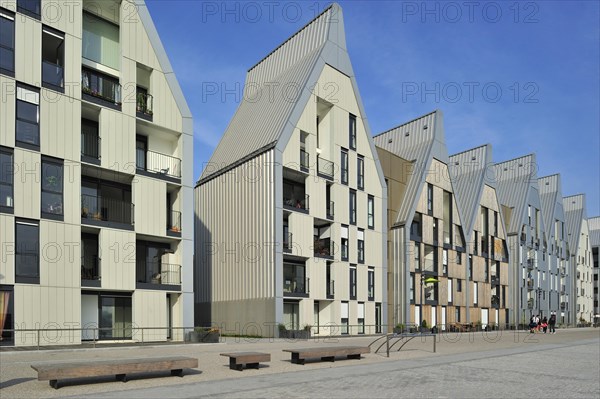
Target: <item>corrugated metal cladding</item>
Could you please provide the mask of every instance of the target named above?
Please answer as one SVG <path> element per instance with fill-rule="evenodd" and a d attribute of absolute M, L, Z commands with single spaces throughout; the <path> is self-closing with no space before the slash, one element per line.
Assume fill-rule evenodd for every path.
<path fill-rule="evenodd" d="M 272 244 L 276 241 L 274 215 L 275 204 L 274 183 L 274 151 L 270 150 L 203 184 L 196 188 L 196 254 L 198 266 L 196 279 L 198 290 L 196 296 L 199 302 L 232 301 L 247 299 L 274 297 L 275 249 Z"/>
<path fill-rule="evenodd" d="M 535 154 L 530 154 L 525 156 L 511 160 L 495 164 L 495 170 L 497 182 L 497 194 L 501 204 L 513 208 L 510 224 L 507 229 L 507 234 L 516 233 L 520 232 L 524 214 L 527 208 L 527 201 L 531 185 L 537 186 L 537 166 Z"/>
<path fill-rule="evenodd" d="M 553 236 L 552 231 L 553 233 L 555 215 L 556 203 L 559 202 L 562 204 L 562 195 L 560 175 L 558 174 L 542 177 L 538 179 L 539 192 L 542 209 L 542 213 L 545 229 L 546 227 L 546 236 L 549 238 Z"/>
<path fill-rule="evenodd" d="M 299 100 L 301 90 L 308 90 L 308 80 L 328 40 L 334 40 L 336 46 L 344 46 L 343 40 L 339 42 L 339 29 L 343 30 L 343 23 L 341 19 L 341 9 L 335 3 L 270 54 L 249 71 L 246 78 L 244 94 L 242 101 L 209 162 L 209 166 L 202 173 L 201 180 L 213 175 L 271 143 L 278 141 Z"/>
<path fill-rule="evenodd" d="M 571 254 L 575 254 L 579 245 L 579 241 L 581 233 L 583 219 L 587 217 L 586 212 L 585 193 L 572 196 L 564 197 L 563 202 L 565 214 L 565 222 Z"/>
<path fill-rule="evenodd" d="M 591 245 L 594 246 L 600 246 L 600 216 L 596 216 L 598 217 L 589 218 L 588 221 L 590 236 Z"/>
<path fill-rule="evenodd" d="M 463 229 L 466 241 L 470 243 L 473 229 L 480 206 L 481 198 L 485 183 L 495 188 L 495 180 L 493 167 L 488 168 L 492 161 L 490 144 L 475 148 L 450 156 L 448 165 L 460 217 L 463 222 Z"/>
<path fill-rule="evenodd" d="M 436 151 L 434 147 L 444 146 L 442 150 L 438 149 L 441 158 L 445 149 L 441 112 L 436 111 L 373 137 L 375 145 L 409 161 L 415 161 L 414 172 L 408 182 L 405 195 L 400 208 L 396 224 L 404 224 L 411 218 L 421 190 L 421 186 L 425 179 L 432 157 Z M 447 152 L 446 159 L 439 159 L 443 162 L 447 162 Z"/>

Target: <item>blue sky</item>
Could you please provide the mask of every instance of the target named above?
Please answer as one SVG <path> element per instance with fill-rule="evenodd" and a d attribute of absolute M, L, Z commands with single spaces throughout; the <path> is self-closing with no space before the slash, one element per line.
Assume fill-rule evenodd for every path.
<path fill-rule="evenodd" d="M 447 145 L 450 154 L 487 143 L 492 143 L 495 161 L 503 161 L 533 152 L 537 154 L 538 177 L 560 172 L 565 196 L 582 192 L 587 194 L 588 216 L 600 215 L 600 3 L 595 1 L 479 2 L 365 1 L 340 1 L 343 11 L 348 48 L 372 133 L 376 134 L 436 109 L 443 110 Z M 149 9 L 195 119 L 195 163 L 194 178 L 198 178 L 238 106 L 247 70 L 324 9 L 329 2 L 261 2 L 205 2 L 186 0 L 147 0 Z"/>

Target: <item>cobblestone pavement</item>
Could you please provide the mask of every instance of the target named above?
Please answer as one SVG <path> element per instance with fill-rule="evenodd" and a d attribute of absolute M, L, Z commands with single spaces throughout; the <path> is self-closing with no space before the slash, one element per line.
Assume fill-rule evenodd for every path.
<path fill-rule="evenodd" d="M 534 335 L 505 332 L 501 335 L 465 334 L 438 336 L 437 353 L 432 353 L 432 338 L 412 340 L 398 352 L 392 352 L 388 359 L 384 353 L 366 355 L 362 360 L 341 360 L 334 363 L 322 362 L 308 363 L 304 366 L 291 364 L 288 353 L 281 352 L 285 348 L 338 344 L 333 342 L 312 341 L 256 340 L 252 341 L 229 339 L 222 344 L 162 346 L 142 348 L 16 352 L 0 352 L 0 398 L 73 396 L 78 397 L 139 398 L 246 397 L 371 397 L 481 398 L 562 397 L 600 398 L 600 329 L 575 329 L 560 331 L 555 335 Z M 169 354 L 199 357 L 199 369 L 186 372 L 185 378 L 167 377 L 168 373 L 152 373 L 132 378 L 126 385 L 108 377 L 67 381 L 60 390 L 52 390 L 46 382 L 37 381 L 35 372 L 28 366 L 33 362 L 48 360 L 71 360 L 163 356 Z M 218 353 L 248 350 L 270 352 L 273 359 L 258 370 L 232 371 L 227 366 L 227 360 Z M 336 339 L 340 345 L 368 345 L 374 337 Z"/>

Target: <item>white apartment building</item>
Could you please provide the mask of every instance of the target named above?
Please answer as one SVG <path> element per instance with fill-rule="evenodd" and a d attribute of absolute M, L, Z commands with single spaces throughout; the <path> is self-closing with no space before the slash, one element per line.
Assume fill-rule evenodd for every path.
<path fill-rule="evenodd" d="M 600 260 L 599 256 L 600 248 L 600 216 L 596 216 L 588 219 L 588 223 L 590 232 L 590 240 L 592 248 L 593 271 L 594 275 L 593 280 L 593 298 L 594 314 L 597 324 L 600 320 L 599 289 Z"/>
<path fill-rule="evenodd" d="M 244 98 L 196 186 L 196 322 L 217 324 L 223 331 L 264 336 L 283 335 L 283 325 L 287 331 L 310 330 L 313 335 L 359 334 L 380 332 L 386 323 L 386 256 L 385 184 L 346 47 L 342 9 L 334 3 L 248 71 Z"/>
<path fill-rule="evenodd" d="M 2 345 L 75 344 L 88 340 L 162 341 L 183 339 L 182 331 L 174 327 L 193 326 L 193 224 L 187 211 L 193 208 L 193 136 L 191 115 L 144 2 L 139 0 L 72 1 L 0 0 L 0 84 L 3 98 L 0 104 L 0 236 L 2 261 L 0 265 L 0 326 Z M 75 329 L 74 331 L 35 332 L 30 329 Z"/>

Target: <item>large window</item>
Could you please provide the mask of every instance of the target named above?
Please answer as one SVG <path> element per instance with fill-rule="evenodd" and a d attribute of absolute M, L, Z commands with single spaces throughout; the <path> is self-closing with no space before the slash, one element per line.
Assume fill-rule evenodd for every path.
<path fill-rule="evenodd" d="M 349 256 L 349 247 L 348 230 L 348 226 L 342 225 L 341 228 L 341 260 L 343 261 L 347 261 Z"/>
<path fill-rule="evenodd" d="M 357 272 L 356 265 L 351 265 L 349 271 L 350 271 L 349 276 L 349 291 L 350 299 L 356 299 L 357 295 Z"/>
<path fill-rule="evenodd" d="M 0 9 L 0 73 L 5 74 L 10 76 L 14 76 L 14 70 L 15 72 L 14 63 L 15 35 L 15 30 L 14 15 L 6 11 Z"/>
<path fill-rule="evenodd" d="M 427 185 L 427 205 L 428 215 L 433 215 L 433 185 L 429 183 Z"/>
<path fill-rule="evenodd" d="M 83 25 L 82 56 L 86 59 L 106 66 L 119 71 L 119 27 L 88 12 L 83 12 Z"/>
<path fill-rule="evenodd" d="M 421 252 L 420 243 L 416 242 L 414 246 L 414 269 L 416 270 L 420 270 L 421 268 Z"/>
<path fill-rule="evenodd" d="M 40 141 L 39 132 L 39 90 L 29 86 L 17 84 L 16 119 L 16 145 L 36 150 L 39 150 Z"/>
<path fill-rule="evenodd" d="M 447 289 L 448 299 L 447 297 L 448 304 L 452 304 L 453 300 L 453 281 L 452 279 L 448 279 Z"/>
<path fill-rule="evenodd" d="M 43 27 L 42 34 L 42 82 L 44 87 L 60 91 L 64 91 L 64 35 L 63 33 L 47 27 Z"/>
<path fill-rule="evenodd" d="M 375 271 L 373 267 L 369 267 L 368 272 L 368 299 L 369 301 L 373 301 L 375 296 Z"/>
<path fill-rule="evenodd" d="M 409 288 L 409 297 L 410 303 L 414 303 L 415 297 L 415 275 L 414 273 L 410 273 Z"/>
<path fill-rule="evenodd" d="M 0 212 L 5 212 L 12 213 L 14 205 L 13 195 L 14 175 L 14 166 L 12 150 L 0 147 Z"/>
<path fill-rule="evenodd" d="M 283 272 L 284 283 L 283 288 L 284 295 L 295 296 L 293 295 L 303 296 L 308 293 L 306 284 L 307 282 L 305 265 L 300 263 L 295 263 L 288 262 L 284 263 Z"/>
<path fill-rule="evenodd" d="M 359 301 L 357 309 L 358 313 L 357 314 L 358 334 L 364 334 L 365 332 L 365 315 L 364 317 L 365 311 L 365 304 Z"/>
<path fill-rule="evenodd" d="M 347 150 L 343 149 L 341 151 L 341 183 L 347 185 L 348 183 L 348 170 L 349 166 L 348 165 L 348 154 Z"/>
<path fill-rule="evenodd" d="M 15 262 L 15 281 L 18 283 L 30 283 L 39 284 L 39 222 L 22 220 L 17 220 L 15 228 L 16 246 L 15 250 L 16 255 Z"/>
<path fill-rule="evenodd" d="M 42 158 L 41 200 L 41 209 L 42 217 L 46 217 L 56 219 L 61 219 L 64 214 L 63 205 L 63 165 L 62 161 L 48 158 Z"/>
<path fill-rule="evenodd" d="M 0 346 L 7 345 L 5 346 L 10 346 L 14 345 L 14 332 L 12 331 L 14 327 L 14 319 L 13 290 L 14 290 L 13 286 L 6 286 L 0 285 Z"/>
<path fill-rule="evenodd" d="M 41 16 L 41 0 L 17 0 L 17 11 L 30 16 L 39 20 Z"/>
<path fill-rule="evenodd" d="M 444 190 L 443 195 L 443 243 L 450 245 L 452 244 L 452 222 L 453 224 L 452 215 L 452 197 L 450 192 Z"/>
<path fill-rule="evenodd" d="M 131 339 L 132 335 L 132 300 L 130 296 L 100 296 L 100 325 L 99 338 L 104 340 L 123 339 Z"/>
<path fill-rule="evenodd" d="M 374 217 L 375 213 L 374 206 L 374 197 L 371 195 L 368 196 L 367 210 L 368 214 L 367 215 L 367 224 L 369 229 L 374 229 L 375 223 Z"/>
<path fill-rule="evenodd" d="M 364 244 L 364 230 L 360 229 L 358 229 L 357 237 L 358 263 L 364 263 L 365 259 Z"/>
<path fill-rule="evenodd" d="M 356 210 L 357 202 L 356 191 L 354 190 L 350 190 L 349 197 L 349 218 L 350 224 L 355 225 L 356 225 L 357 222 L 356 217 Z"/>
<path fill-rule="evenodd" d="M 422 235 L 422 218 L 420 213 L 415 213 L 413 219 L 411 223 L 410 234 L 410 239 L 414 241 L 421 241 Z"/>
<path fill-rule="evenodd" d="M 357 159 L 357 186 L 359 190 L 364 190 L 364 159 L 362 156 L 358 156 Z"/>
<path fill-rule="evenodd" d="M 349 114 L 349 148 L 353 150 L 356 150 L 356 116 L 351 114 Z"/>
<path fill-rule="evenodd" d="M 342 303 L 341 301 L 341 328 L 340 330 L 341 334 L 345 335 L 349 333 L 349 304 L 347 301 L 343 301 Z"/>

